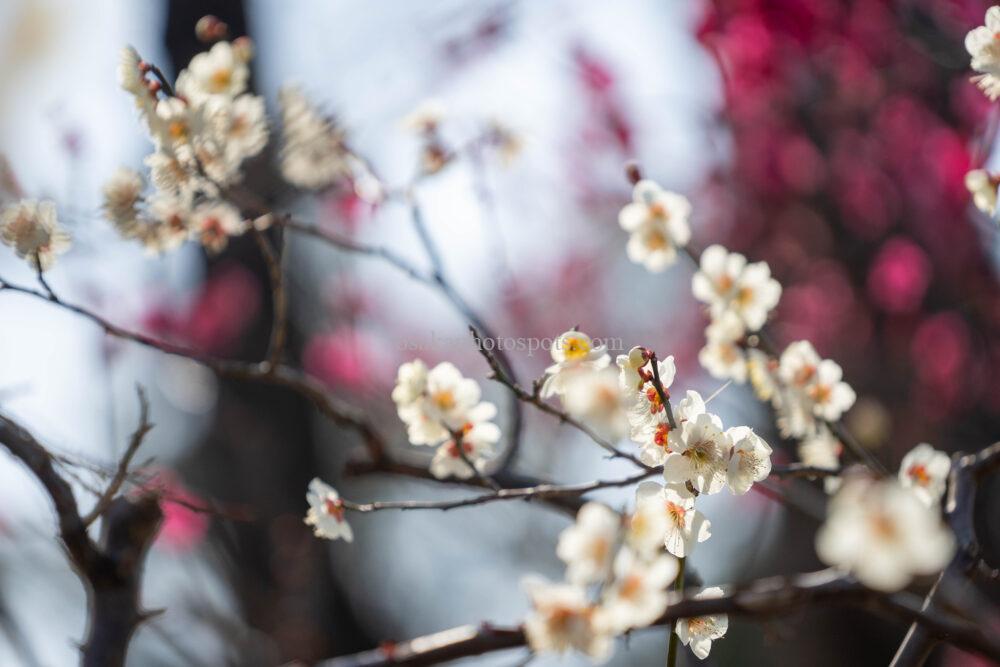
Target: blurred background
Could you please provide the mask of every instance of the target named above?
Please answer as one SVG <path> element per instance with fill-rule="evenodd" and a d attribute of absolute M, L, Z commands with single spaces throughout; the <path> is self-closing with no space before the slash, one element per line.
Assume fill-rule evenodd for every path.
<path fill-rule="evenodd" d="M 706 320 L 690 294 L 689 262 L 657 276 L 627 261 L 616 212 L 631 197 L 622 164 L 636 158 L 648 176 L 692 199 L 694 244 L 719 242 L 768 263 L 785 288 L 773 330 L 781 343 L 808 337 L 822 355 L 838 360 L 861 399 L 847 416 L 854 433 L 892 468 L 919 441 L 950 451 L 980 449 L 1000 435 L 1000 294 L 996 286 L 997 229 L 971 207 L 962 181 L 968 168 L 990 163 L 997 112 L 970 83 L 963 35 L 981 22 L 988 3 L 969 0 L 670 0 L 501 2 L 223 1 L 6 0 L 0 4 L 0 150 L 10 166 L 1 175 L 33 198 L 53 198 L 76 243 L 48 277 L 56 292 L 119 323 L 226 358 L 258 360 L 266 350 L 271 308 L 265 268 L 249 237 L 210 258 L 192 244 L 158 259 L 119 239 L 99 211 L 101 186 L 119 164 L 139 168 L 150 147 L 116 78 L 118 51 L 128 43 L 171 75 L 200 50 L 193 24 L 210 12 L 256 43 L 252 86 L 274 112 L 279 86 L 295 82 L 344 125 L 350 142 L 390 184 L 405 185 L 419 169 L 420 145 L 400 120 L 430 97 L 447 107 L 442 135 L 457 147 L 497 121 L 517 136 L 517 155 L 471 154 L 421 183 L 416 193 L 457 289 L 501 337 L 552 337 L 571 327 L 676 356 L 679 387 L 710 393 L 719 386 L 696 365 Z M 150 389 L 154 429 L 140 454 L 179 499 L 223 508 L 207 514 L 173 502 L 146 569 L 144 606 L 168 610 L 139 630 L 129 658 L 134 665 L 272 665 L 315 661 L 471 622 L 516 623 L 528 605 L 517 584 L 529 572 L 562 577 L 554 541 L 569 519 L 535 504 L 496 504 L 454 512 L 354 515 L 355 544 L 315 540 L 303 522 L 307 481 L 320 475 L 352 500 L 459 497 L 461 487 L 385 475 L 347 476 L 341 471 L 360 445 L 288 391 L 219 380 L 194 364 L 107 338 L 95 327 L 45 303 L 0 294 L 0 405 L 53 449 L 82 462 L 108 466 L 124 448 L 137 419 L 136 383 Z M 364 408 L 396 448 L 410 450 L 389 396 L 397 365 L 418 355 L 430 364 L 447 359 L 481 382 L 487 399 L 507 405 L 453 308 L 438 293 L 373 258 L 346 254 L 295 236 L 289 248 L 293 359 L 343 399 Z M 0 665 L 72 665 L 85 622 L 84 593 L 57 545 L 48 499 L 17 464 L 2 456 L 0 476 Z M 906 627 L 852 610 L 815 610 L 765 623 L 737 619 L 704 664 L 887 664 Z M 701 579 L 713 584 L 816 568 L 813 519 L 790 512 L 766 495 L 719 495 L 703 501 L 714 535 L 691 559 Z M 324 228 L 388 246 L 426 267 L 404 206 L 371 207 L 345 188 L 308 196 L 280 184 L 273 145 L 250 169 L 246 183 L 277 206 Z M 567 483 L 622 475 L 630 469 L 544 416 L 529 411 L 516 471 Z M 714 400 L 725 423 L 750 423 L 777 447 L 776 460 L 794 461 L 794 444 L 780 442 L 767 411 L 744 389 L 730 387 Z M 662 664 L 666 631 L 637 632 L 610 664 Z M 995 487 L 980 495 L 980 531 L 988 558 L 996 554 Z M 515 353 L 513 363 L 523 383 L 541 374 L 548 356 Z M 3 247 L 0 275 L 26 284 L 34 277 Z M 522 651 L 469 660 L 469 664 L 514 665 L 528 657 Z M 960 652 L 939 648 L 933 660 L 949 666 L 980 664 Z M 817 489 L 798 481 L 787 490 L 822 510 Z M 82 470 L 77 497 L 88 503 L 94 479 Z M 600 497 L 620 507 L 631 493 L 617 490 Z"/>

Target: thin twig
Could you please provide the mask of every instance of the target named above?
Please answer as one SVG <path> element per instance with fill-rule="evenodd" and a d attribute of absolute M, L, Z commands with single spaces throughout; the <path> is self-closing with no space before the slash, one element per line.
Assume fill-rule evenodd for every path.
<path fill-rule="evenodd" d="M 634 484 L 655 474 L 660 471 L 650 471 L 636 474 L 625 478 L 614 480 L 600 480 L 572 485 L 539 484 L 535 486 L 520 488 L 501 488 L 492 493 L 478 495 L 456 500 L 436 501 L 421 501 L 417 500 L 359 503 L 343 500 L 344 508 L 351 511 L 366 513 L 385 510 L 447 510 L 474 506 L 498 501 L 515 500 L 529 500 L 549 498 L 559 496 L 580 496 L 600 489 L 626 486 Z"/>
<path fill-rule="evenodd" d="M 85 525 L 89 526 L 106 511 L 128 477 L 131 463 L 145 437 L 153 427 L 149 420 L 149 404 L 145 391 L 140 384 L 136 386 L 140 409 L 139 423 L 132 435 L 128 445 L 118 464 L 114 474 L 104 492 L 98 499 L 91 511 L 82 518 Z"/>
<path fill-rule="evenodd" d="M 273 315 L 267 355 L 266 359 L 271 368 L 277 367 L 281 363 L 287 337 L 287 297 L 284 278 L 283 265 L 286 245 L 283 238 L 282 228 L 278 227 L 274 230 L 278 236 L 275 246 L 270 242 L 264 233 L 256 229 L 253 230 L 253 235 L 260 249 L 268 271 L 272 298 L 271 297 Z"/>

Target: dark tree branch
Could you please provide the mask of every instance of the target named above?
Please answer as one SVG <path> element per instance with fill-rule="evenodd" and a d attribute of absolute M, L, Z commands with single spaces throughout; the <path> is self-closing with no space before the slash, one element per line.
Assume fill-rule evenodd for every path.
<path fill-rule="evenodd" d="M 955 555 L 924 600 L 922 606 L 927 611 L 934 609 L 944 584 L 951 580 L 973 577 L 976 573 L 991 569 L 982 561 L 980 545 L 975 533 L 974 516 L 976 492 L 982 476 L 1000 466 L 1000 441 L 975 454 L 969 455 L 958 453 L 953 456 L 944 506 L 945 518 L 957 538 L 957 547 Z M 941 638 L 927 631 L 925 627 L 915 623 L 909 629 L 892 662 L 890 667 L 918 667 L 926 661 L 934 647 Z"/>
<path fill-rule="evenodd" d="M 735 587 L 719 598 L 694 599 L 690 594 L 668 593 L 668 610 L 652 627 L 663 626 L 677 619 L 717 614 L 739 615 L 757 619 L 790 613 L 817 604 L 847 604 L 869 609 L 891 616 L 920 623 L 934 637 L 945 637 L 962 648 L 1000 661 L 1000 642 L 974 625 L 950 615 L 922 610 L 919 598 L 907 593 L 887 594 L 874 592 L 831 569 L 801 575 L 766 578 Z M 522 626 L 501 627 L 484 624 L 465 626 L 404 642 L 384 644 L 381 648 L 351 656 L 340 657 L 321 663 L 321 667 L 370 667 L 394 665 L 426 665 L 454 659 L 525 646 L 526 640 Z"/>
<path fill-rule="evenodd" d="M 0 442 L 31 471 L 48 493 L 56 512 L 59 528 L 59 538 L 68 552 L 70 561 L 87 590 L 89 609 L 89 626 L 82 648 L 82 666 L 87 667 L 120 667 L 124 665 L 130 639 L 138 626 L 151 615 L 140 607 L 140 584 L 144 556 L 155 535 L 162 517 L 157 494 L 150 495 L 134 500 L 119 496 L 107 504 L 103 515 L 101 540 L 97 544 L 90 539 L 70 486 L 54 469 L 52 455 L 25 429 L 11 419 L 0 415 Z"/>

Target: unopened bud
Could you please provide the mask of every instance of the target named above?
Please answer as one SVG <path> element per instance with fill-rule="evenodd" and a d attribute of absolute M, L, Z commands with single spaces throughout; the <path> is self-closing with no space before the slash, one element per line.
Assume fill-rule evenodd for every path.
<path fill-rule="evenodd" d="M 156 80 L 146 82 L 147 88 L 151 94 L 155 96 L 161 90 L 162 86 L 160 82 Z"/>
<path fill-rule="evenodd" d="M 248 36 L 242 36 L 233 41 L 232 45 L 236 57 L 245 63 L 250 61 L 254 55 L 254 43 Z"/>
<path fill-rule="evenodd" d="M 152 68 L 151 64 L 143 60 L 138 63 L 138 68 L 143 74 L 150 72 Z"/>
<path fill-rule="evenodd" d="M 625 173 L 628 180 L 632 185 L 637 184 L 642 178 L 641 170 L 637 162 L 633 161 L 628 161 L 625 166 Z"/>
<path fill-rule="evenodd" d="M 228 34 L 228 26 L 214 15 L 207 15 L 199 19 L 195 27 L 195 33 L 197 38 L 201 41 L 207 43 L 215 42 L 226 38 Z"/>

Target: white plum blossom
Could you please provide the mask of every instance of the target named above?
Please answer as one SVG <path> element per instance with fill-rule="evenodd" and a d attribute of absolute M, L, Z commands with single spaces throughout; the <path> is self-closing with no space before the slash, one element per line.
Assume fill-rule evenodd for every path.
<path fill-rule="evenodd" d="M 711 494 L 718 492 L 726 485 L 732 445 L 731 436 L 723 430 L 722 422 L 716 415 L 706 412 L 701 412 L 687 417 L 670 434 L 670 451 L 663 464 L 664 479 L 671 484 L 683 484 L 690 482 L 697 492 Z"/>
<path fill-rule="evenodd" d="M 481 389 L 476 381 L 462 376 L 461 372 L 450 362 L 442 362 L 429 371 L 423 360 L 417 359 L 400 365 L 392 395 L 399 417 L 406 424 L 409 441 L 416 445 L 436 445 L 444 443 L 439 449 L 432 464 L 432 473 L 440 477 L 446 476 L 469 477 L 472 472 L 460 454 L 464 453 L 476 464 L 482 464 L 484 459 L 492 455 L 492 446 L 499 440 L 500 430 L 489 421 L 496 416 L 496 406 L 490 402 L 480 401 Z M 454 434 L 461 435 L 462 450 L 454 441 Z"/>
<path fill-rule="evenodd" d="M 679 558 L 683 558 L 689 555 L 696 544 L 706 541 L 711 535 L 711 523 L 702 513 L 695 509 L 695 496 L 683 485 L 661 485 L 650 480 L 639 484 L 636 493 L 636 512 L 633 517 L 633 524 L 638 517 L 642 517 L 641 531 L 635 539 L 636 543 L 646 545 L 653 538 L 644 531 L 662 529 L 659 541 L 669 553 Z M 655 518 L 657 514 L 667 519 L 663 523 Z"/>
<path fill-rule="evenodd" d="M 877 590 L 890 592 L 902 589 L 917 575 L 928 575 L 941 571 L 949 561 L 955 549 L 954 535 L 943 523 L 938 508 L 929 506 L 895 480 L 876 481 L 862 478 L 848 478 L 829 504 L 827 520 L 817 534 L 816 547 L 819 558 L 827 564 L 848 570 L 864 585 Z"/>
<path fill-rule="evenodd" d="M 666 506 L 663 500 L 660 485 L 650 482 L 642 482 L 637 490 L 635 507 L 627 522 L 626 543 L 643 558 L 650 559 L 664 548 L 666 535 L 672 528 L 673 517 L 666 511 Z"/>
<path fill-rule="evenodd" d="M 612 644 L 610 636 L 595 624 L 598 609 L 588 598 L 586 590 L 580 586 L 563 583 L 551 583 L 539 578 L 533 577 L 525 580 L 524 587 L 531 600 L 533 609 L 524 622 L 525 635 L 529 646 L 535 653 L 555 653 L 562 654 L 574 649 L 597 661 L 603 661 L 611 654 Z"/>
<path fill-rule="evenodd" d="M 315 536 L 331 540 L 343 539 L 347 542 L 353 542 L 353 530 L 344 517 L 345 512 L 342 501 L 335 489 L 316 477 L 310 482 L 306 498 L 310 506 L 305 519 L 305 523 L 313 527 Z"/>
<path fill-rule="evenodd" d="M 749 491 L 754 482 L 760 482 L 767 478 L 771 470 L 771 447 L 748 427 L 743 426 L 729 428 L 726 433 L 732 442 L 731 456 L 729 463 L 727 481 L 732 494 L 741 495 Z"/>
<path fill-rule="evenodd" d="M 144 184 L 142 176 L 134 170 L 120 167 L 105 184 L 102 191 L 103 195 L 103 210 L 122 235 L 127 237 L 134 233 L 139 213 L 137 207 L 142 198 Z"/>
<path fill-rule="evenodd" d="M 293 87 L 284 87 L 279 93 L 279 103 L 281 115 L 283 144 L 280 156 L 280 166 L 283 178 L 291 184 L 300 188 L 313 189 L 323 188 L 342 178 L 349 176 L 351 172 L 349 154 L 345 145 L 343 132 L 333 121 L 325 117 L 309 101 L 300 89 Z"/>
<path fill-rule="evenodd" d="M 820 469 L 837 470 L 840 466 L 840 459 L 843 449 L 842 443 L 824 426 L 820 428 L 813 434 L 807 436 L 800 441 L 797 448 L 799 460 L 804 465 Z M 835 493 L 841 483 L 841 478 L 832 475 L 824 478 L 824 488 L 827 494 Z"/>
<path fill-rule="evenodd" d="M 259 154 L 268 143 L 268 130 L 263 97 L 243 93 L 230 103 L 209 103 L 208 108 L 208 121 L 211 126 L 213 134 L 222 146 L 225 154 L 224 160 L 228 163 L 237 165 L 245 159 Z"/>
<path fill-rule="evenodd" d="M 774 400 L 778 392 L 779 381 L 777 375 L 779 364 L 778 360 L 774 359 L 759 349 L 749 349 L 746 353 L 746 359 L 747 375 L 757 397 L 764 402 Z"/>
<path fill-rule="evenodd" d="M 643 377 L 640 373 L 640 369 L 645 366 L 648 361 L 645 350 L 641 347 L 637 346 L 631 349 L 627 355 L 617 355 L 616 362 L 620 370 L 619 378 L 621 387 L 624 391 L 641 391 L 645 381 Z"/>
<path fill-rule="evenodd" d="M 489 459 L 494 455 L 493 446 L 500 440 L 500 428 L 490 421 L 496 416 L 496 408 L 493 403 L 481 402 L 466 413 L 467 422 L 456 432 L 460 436 L 458 443 L 454 437 L 439 446 L 429 468 L 432 475 L 439 479 L 454 477 L 460 479 L 468 479 L 476 475 L 484 473 Z"/>
<path fill-rule="evenodd" d="M 398 407 L 407 406 L 417 401 L 426 391 L 428 370 L 426 365 L 420 358 L 400 365 L 397 374 L 397 380 L 392 392 L 391 397 Z"/>
<path fill-rule="evenodd" d="M 695 297 L 708 305 L 712 318 L 717 319 L 728 310 L 737 315 L 749 331 L 757 331 L 764 325 L 770 312 L 780 300 L 781 288 L 779 283 L 771 277 L 769 265 L 765 262 L 748 263 L 744 255 L 727 250 L 717 243 L 705 249 L 701 255 L 699 271 L 692 278 L 692 289 Z"/>
<path fill-rule="evenodd" d="M 666 611 L 667 603 L 666 588 L 678 576 L 679 566 L 677 559 L 670 555 L 662 554 L 650 560 L 641 559 L 627 547 L 621 549 L 615 559 L 613 567 L 614 582 L 602 601 L 599 623 L 612 634 L 620 634 L 632 628 L 645 627 L 656 621 Z"/>
<path fill-rule="evenodd" d="M 232 43 L 221 41 L 213 45 L 209 51 L 197 54 L 191 60 L 187 68 L 178 74 L 176 86 L 178 92 L 193 103 L 201 103 L 210 99 L 221 97 L 231 99 L 245 91 L 249 77 L 249 70 L 246 59 L 249 53 L 241 49 L 234 49 Z"/>
<path fill-rule="evenodd" d="M 971 57 L 971 68 L 980 73 L 972 79 L 986 95 L 990 99 L 996 101 L 1000 96 L 1000 36 L 1000 7 L 994 6 L 988 9 L 985 16 L 985 26 L 976 27 L 967 34 L 965 40 L 965 46 Z"/>
<path fill-rule="evenodd" d="M 746 355 L 740 344 L 745 332 L 743 322 L 737 314 L 731 311 L 725 311 L 712 321 L 706 329 L 706 344 L 699 353 L 699 363 L 716 379 L 730 379 L 741 384 L 746 381 L 748 372 Z"/>
<path fill-rule="evenodd" d="M 973 202 L 977 209 L 992 218 L 996 213 L 998 196 L 997 192 L 1000 181 L 984 169 L 975 169 L 968 172 L 965 177 L 965 183 L 966 187 L 973 198 Z"/>
<path fill-rule="evenodd" d="M 70 238 L 62 229 L 58 222 L 55 204 L 50 201 L 38 201 L 25 199 L 9 205 L 0 212 L 0 241 L 13 248 L 17 256 L 26 260 L 31 266 L 40 271 L 48 270 L 53 264 L 57 255 L 69 250 Z"/>
<path fill-rule="evenodd" d="M 679 194 L 664 190 L 652 180 L 641 180 L 633 188 L 633 201 L 623 207 L 619 214 L 620 227 L 631 234 L 626 248 L 628 257 L 632 262 L 644 265 L 649 271 L 660 272 L 676 261 L 677 249 L 686 246 L 691 236 L 689 221 L 691 206 L 687 198 Z"/>
<path fill-rule="evenodd" d="M 607 354 L 605 345 L 594 345 L 594 341 L 587 335 L 579 331 L 571 330 L 560 335 L 552 344 L 551 355 L 555 363 L 547 368 L 545 372 L 546 376 L 543 382 L 540 394 L 542 398 L 547 398 L 565 393 L 567 380 L 574 374 L 583 371 L 599 370 L 609 365 L 611 357 Z"/>
<path fill-rule="evenodd" d="M 618 440 L 628 434 L 629 424 L 627 415 L 628 401 L 619 384 L 619 375 L 612 367 L 606 367 L 600 370 L 571 374 L 564 384 L 565 390 L 561 401 L 569 414 L 591 426 L 601 436 L 613 441 Z"/>
<path fill-rule="evenodd" d="M 696 657 L 703 660 L 709 655 L 711 649 L 712 641 L 722 638 L 728 630 L 728 616 L 724 614 L 678 619 L 675 631 L 682 644 L 689 646 Z M 725 594 L 720 587 L 710 587 L 703 590 L 694 596 L 694 599 L 709 599 L 721 597 Z"/>
<path fill-rule="evenodd" d="M 189 224 L 191 238 L 200 241 L 205 248 L 211 252 L 220 252 L 228 243 L 229 237 L 241 234 L 247 229 L 247 222 L 235 207 L 221 200 L 214 200 L 199 204 L 192 212 Z"/>
<path fill-rule="evenodd" d="M 950 457 L 945 453 L 935 449 L 927 443 L 920 443 L 905 455 L 901 463 L 899 471 L 899 480 L 903 487 L 910 488 L 927 506 L 936 505 L 941 499 L 945 492 L 951 465 Z"/>
<path fill-rule="evenodd" d="M 567 564 L 566 579 L 575 584 L 586 584 L 603 580 L 609 572 L 621 529 L 621 520 L 618 514 L 602 504 L 588 501 L 578 512 L 575 523 L 560 534 L 556 551 L 557 556 Z"/>
<path fill-rule="evenodd" d="M 658 428 L 667 423 L 666 409 L 653 382 L 649 380 L 637 390 L 631 390 L 632 404 L 628 411 L 628 418 L 630 425 L 632 439 L 644 445 L 648 444 L 649 438 Z M 658 360 L 657 369 L 661 385 L 665 392 L 671 387 L 676 375 L 676 366 L 672 355 L 662 360 Z"/>
<path fill-rule="evenodd" d="M 842 380 L 842 371 L 839 365 L 831 360 L 822 360 L 809 341 L 796 341 L 789 345 L 781 355 L 778 375 L 789 391 L 782 394 L 782 400 L 792 417 L 797 406 L 814 416 L 827 421 L 835 421 L 854 404 L 856 397 L 854 390 Z M 804 435 L 809 426 L 808 419 L 800 415 L 806 423 L 800 424 L 793 418 L 786 430 L 792 435 Z"/>

